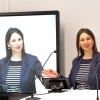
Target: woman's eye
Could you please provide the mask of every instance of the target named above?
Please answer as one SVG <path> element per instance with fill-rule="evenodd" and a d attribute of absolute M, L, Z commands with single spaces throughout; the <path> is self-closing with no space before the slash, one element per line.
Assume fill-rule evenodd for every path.
<path fill-rule="evenodd" d="M 23 40 L 21 39 L 21 38 L 17 40 L 19 41 Z"/>
<path fill-rule="evenodd" d="M 15 42 L 15 40 L 12 40 L 12 42 Z"/>
<path fill-rule="evenodd" d="M 84 39 L 82 39 L 79 41 L 84 41 Z"/>
<path fill-rule="evenodd" d="M 87 38 L 87 40 L 90 40 L 92 38 Z"/>

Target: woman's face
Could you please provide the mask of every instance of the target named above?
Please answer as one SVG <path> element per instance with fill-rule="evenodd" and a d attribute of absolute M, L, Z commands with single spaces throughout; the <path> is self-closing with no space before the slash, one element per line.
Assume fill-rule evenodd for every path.
<path fill-rule="evenodd" d="M 8 47 L 10 47 L 13 53 L 20 53 L 22 51 L 23 45 L 23 41 L 21 36 L 17 33 L 13 33 L 11 36 L 10 41 L 9 39 Z"/>
<path fill-rule="evenodd" d="M 88 33 L 83 33 L 80 35 L 79 42 L 79 46 L 83 49 L 84 53 L 86 51 L 91 51 L 94 43 L 93 39 L 91 38 L 92 37 L 87 34 Z"/>

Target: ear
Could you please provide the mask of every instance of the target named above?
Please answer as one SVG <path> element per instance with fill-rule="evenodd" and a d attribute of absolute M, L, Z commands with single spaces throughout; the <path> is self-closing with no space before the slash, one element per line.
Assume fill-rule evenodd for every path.
<path fill-rule="evenodd" d="M 8 47 L 10 47 L 10 45 L 11 44 L 7 43 Z"/>
<path fill-rule="evenodd" d="M 79 46 L 82 46 L 80 44 L 79 42 Z"/>

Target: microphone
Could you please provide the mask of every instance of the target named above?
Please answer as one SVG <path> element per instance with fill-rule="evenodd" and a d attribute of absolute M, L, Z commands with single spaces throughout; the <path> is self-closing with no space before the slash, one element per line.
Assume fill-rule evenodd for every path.
<path fill-rule="evenodd" d="M 47 59 L 46 60 L 42 67 L 44 67 L 47 62 L 53 53 L 57 53 L 56 49 L 55 51 L 51 52 Z M 33 98 L 33 90 L 32 88 L 31 98 Z M 35 81 L 38 75 L 37 75 L 34 80 L 33 85 Z M 36 70 L 38 73 L 38 74 L 41 73 Z"/>
<path fill-rule="evenodd" d="M 97 99 L 95 100 L 99 100 L 98 89 L 98 78 L 95 66 L 93 62 L 92 61 L 91 65 L 93 69 L 95 72 L 96 79 L 97 87 Z"/>
<path fill-rule="evenodd" d="M 51 52 L 47 59 L 43 65 L 43 68 L 53 53 L 57 53 L 56 49 L 55 51 Z"/>

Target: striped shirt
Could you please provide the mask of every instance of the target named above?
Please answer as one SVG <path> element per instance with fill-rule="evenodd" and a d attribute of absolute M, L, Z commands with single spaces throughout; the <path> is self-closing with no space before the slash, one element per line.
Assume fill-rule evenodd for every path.
<path fill-rule="evenodd" d="M 90 68 L 90 63 L 91 59 L 82 59 L 82 61 L 80 65 L 79 70 L 76 76 L 76 79 L 77 87 L 75 88 L 80 89 L 89 89 L 88 80 L 88 76 Z"/>
<path fill-rule="evenodd" d="M 10 63 L 8 69 L 6 80 L 6 84 L 8 85 L 7 92 L 21 92 L 20 84 L 20 80 L 21 66 L 21 61 L 10 61 Z"/>

